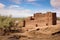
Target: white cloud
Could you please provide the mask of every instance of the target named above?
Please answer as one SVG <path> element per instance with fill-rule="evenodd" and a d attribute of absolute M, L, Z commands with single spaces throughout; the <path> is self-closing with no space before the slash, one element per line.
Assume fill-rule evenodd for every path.
<path fill-rule="evenodd" d="M 21 9 L 23 8 L 17 5 L 11 5 L 6 8 L 11 9 Z"/>
<path fill-rule="evenodd" d="M 0 15 L 7 16 L 12 15 L 12 17 L 27 17 L 32 15 L 32 10 L 26 9 L 24 9 L 24 8 L 17 5 L 11 5 L 7 7 L 7 9 L 3 7 L 4 8 L 0 9 Z"/>
<path fill-rule="evenodd" d="M 35 2 L 37 0 L 26 0 L 29 2 Z"/>
<path fill-rule="evenodd" d="M 35 6 L 40 6 L 42 5 L 35 2 L 39 0 L 10 0 L 12 3 L 19 4 L 25 3 L 34 5 Z"/>
<path fill-rule="evenodd" d="M 5 7 L 5 5 L 1 3 L 0 4 L 0 9 Z"/>
<path fill-rule="evenodd" d="M 53 8 L 54 6 L 56 13 L 57 11 L 57 16 L 60 17 L 60 0 L 50 0 L 50 3 Z"/>
<path fill-rule="evenodd" d="M 31 10 L 26 9 L 24 10 L 20 10 L 8 9 L 10 10 L 6 9 L 1 9 L 0 12 L 1 15 L 7 16 L 12 15 L 12 17 L 25 17 L 33 15 L 31 14 Z"/>
<path fill-rule="evenodd" d="M 9 0 L 12 2 L 18 4 L 20 4 L 22 0 Z"/>
<path fill-rule="evenodd" d="M 14 7 L 18 8 L 20 6 L 16 5 L 10 5 L 9 8 L 16 8 Z"/>
<path fill-rule="evenodd" d="M 35 2 L 37 0 L 9 0 L 12 2 L 18 4 L 20 4 L 24 2 Z"/>
<path fill-rule="evenodd" d="M 60 0 L 51 0 L 51 2 L 50 2 L 52 6 L 56 8 L 60 8 Z"/>
<path fill-rule="evenodd" d="M 34 6 L 39 7 L 43 5 L 36 3 L 38 2 L 35 2 L 39 0 L 26 0 L 27 4 L 30 4 Z"/>

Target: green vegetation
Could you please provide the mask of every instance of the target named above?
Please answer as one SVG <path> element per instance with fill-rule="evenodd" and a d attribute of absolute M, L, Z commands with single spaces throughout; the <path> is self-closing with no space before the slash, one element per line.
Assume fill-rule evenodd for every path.
<path fill-rule="evenodd" d="M 21 21 L 25 18 L 12 18 L 11 16 L 7 17 L 8 16 L 1 16 L 0 14 L 0 28 L 6 28 L 12 26 L 13 26 L 15 20 Z"/>
<path fill-rule="evenodd" d="M 57 17 L 57 20 L 60 20 L 60 17 Z"/>

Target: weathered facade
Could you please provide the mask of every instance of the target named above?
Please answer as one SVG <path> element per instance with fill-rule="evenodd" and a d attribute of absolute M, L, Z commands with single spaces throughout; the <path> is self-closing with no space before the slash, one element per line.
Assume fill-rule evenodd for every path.
<path fill-rule="evenodd" d="M 51 25 L 56 25 L 56 13 L 48 12 L 46 13 L 42 14 L 44 13 L 38 13 L 34 14 L 34 16 L 29 17 L 25 19 L 23 24 L 25 24 L 23 26 L 27 28 L 30 28 L 39 27 Z"/>

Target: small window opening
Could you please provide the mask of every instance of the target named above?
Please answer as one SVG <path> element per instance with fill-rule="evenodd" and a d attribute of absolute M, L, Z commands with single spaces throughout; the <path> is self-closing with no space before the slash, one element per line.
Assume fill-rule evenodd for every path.
<path fill-rule="evenodd" d="M 38 27 L 37 31 L 40 30 Z"/>
<path fill-rule="evenodd" d="M 48 26 L 48 24 L 45 25 Z"/>
<path fill-rule="evenodd" d="M 36 26 L 37 27 L 38 27 L 37 23 Z"/>
<path fill-rule="evenodd" d="M 27 29 L 26 31 L 28 31 Z"/>

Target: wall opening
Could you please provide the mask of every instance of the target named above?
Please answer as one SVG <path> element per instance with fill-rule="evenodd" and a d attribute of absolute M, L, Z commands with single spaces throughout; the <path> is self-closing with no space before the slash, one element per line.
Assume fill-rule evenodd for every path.
<path fill-rule="evenodd" d="M 48 26 L 48 23 L 45 25 Z"/>
<path fill-rule="evenodd" d="M 40 30 L 38 27 L 37 31 Z"/>
<path fill-rule="evenodd" d="M 36 27 L 38 27 L 38 24 L 36 24 Z"/>
<path fill-rule="evenodd" d="M 23 27 L 25 27 L 25 19 L 23 22 Z"/>

